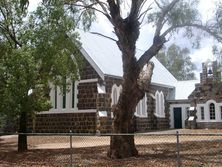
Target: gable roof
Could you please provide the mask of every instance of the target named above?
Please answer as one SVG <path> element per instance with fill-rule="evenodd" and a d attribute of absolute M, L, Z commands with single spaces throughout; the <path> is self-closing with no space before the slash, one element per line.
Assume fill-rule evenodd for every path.
<path fill-rule="evenodd" d="M 112 40 L 98 35 L 87 32 L 86 32 L 79 30 L 80 38 L 80 40 L 82 44 L 82 52 L 83 54 L 86 58 L 96 70 L 101 77 L 104 78 L 104 75 L 110 75 L 120 77 L 122 77 L 123 73 L 122 65 L 121 52 L 118 47 L 116 43 Z M 151 60 L 154 64 L 154 69 L 152 78 L 151 83 L 157 84 L 160 85 L 170 86 L 170 87 L 174 86 L 177 81 L 175 77 L 155 58 L 157 57 L 153 57 Z M 144 52 L 143 50 L 137 49 L 136 53 L 136 57 L 139 58 Z"/>
<path fill-rule="evenodd" d="M 102 36 L 79 30 L 80 38 L 82 45 L 81 51 L 84 56 L 98 73 L 103 80 L 105 75 L 109 75 L 118 77 L 122 77 L 123 73 L 122 64 L 121 53 L 117 45 L 113 40 L 106 38 Z M 154 64 L 153 76 L 152 77 L 151 84 L 153 84 L 170 88 L 175 88 L 175 95 L 172 100 L 183 100 L 188 99 L 188 97 L 195 88 L 195 84 L 200 82 L 198 80 L 184 81 L 178 81 L 154 56 L 151 60 Z M 136 51 L 136 57 L 139 58 L 145 51 L 138 49 Z"/>
<path fill-rule="evenodd" d="M 180 81 L 176 82 L 175 87 L 176 88 L 175 91 L 175 99 L 178 100 L 184 100 L 188 99 L 188 96 L 192 93 L 195 88 L 195 84 L 199 83 L 199 80 L 191 80 L 187 81 Z"/>

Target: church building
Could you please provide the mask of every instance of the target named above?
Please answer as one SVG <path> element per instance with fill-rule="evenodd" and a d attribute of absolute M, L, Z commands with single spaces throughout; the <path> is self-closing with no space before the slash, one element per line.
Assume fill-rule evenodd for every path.
<path fill-rule="evenodd" d="M 29 121 L 29 130 L 35 132 L 62 132 L 89 133 L 110 133 L 112 124 L 113 114 L 111 110 L 112 105 L 117 103 L 120 94 L 122 89 L 122 67 L 121 52 L 114 41 L 98 35 L 87 32 L 79 31 L 81 44 L 82 43 L 80 51 L 82 55 L 84 63 L 83 67 L 79 73 L 79 80 L 75 81 L 69 86 L 69 90 L 63 95 L 59 88 L 55 86 L 51 86 L 50 98 L 53 107 L 48 111 L 44 111 L 37 114 Z M 201 83 L 197 80 L 187 81 L 178 81 L 154 56 L 151 60 L 154 64 L 154 69 L 149 92 L 145 92 L 145 96 L 138 104 L 135 111 L 134 118 L 136 132 L 145 132 L 155 130 L 174 128 L 185 128 L 192 124 L 199 128 L 204 128 L 208 127 L 217 128 L 222 126 L 222 97 L 220 76 L 215 67 L 215 63 L 207 65 L 203 64 L 203 72 L 201 75 Z M 194 121 L 188 121 L 192 115 L 190 111 L 193 107 L 195 108 Z M 140 57 L 144 51 L 137 48 L 136 57 Z M 210 69 L 212 74 L 207 73 Z"/>

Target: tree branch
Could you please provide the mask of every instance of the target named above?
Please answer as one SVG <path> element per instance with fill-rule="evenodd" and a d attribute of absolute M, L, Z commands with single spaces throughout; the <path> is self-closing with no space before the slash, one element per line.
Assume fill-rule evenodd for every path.
<path fill-rule="evenodd" d="M 104 12 L 101 12 L 109 19 L 107 20 L 111 21 L 111 18 L 106 7 L 104 6 L 107 5 L 102 2 L 98 0 L 95 1 L 100 5 L 100 6 Z"/>
<path fill-rule="evenodd" d="M 134 21 L 138 19 L 139 15 L 140 8 L 144 0 L 132 0 L 132 2 L 129 16 L 129 20 L 130 20 Z"/>
<path fill-rule="evenodd" d="M 139 89 L 149 91 L 149 86 L 151 82 L 153 71 L 154 67 L 154 63 L 150 62 L 148 62 L 146 68 L 142 70 L 141 71 L 139 77 L 137 81 L 139 88 Z"/>
<path fill-rule="evenodd" d="M 10 38 L 15 44 L 15 47 L 17 47 L 16 45 L 18 45 L 20 47 L 22 47 L 22 44 L 17 40 L 16 35 L 14 31 L 12 33 L 9 27 L 9 24 L 7 24 L 8 22 L 5 20 L 9 20 L 8 19 L 7 15 L 9 15 L 9 12 L 6 8 L 6 12 L 8 13 L 4 13 L 3 9 L 1 8 L 3 7 L 0 7 L 0 11 L 2 14 L 4 20 L 6 21 L 6 26 L 5 24 L 4 26 L 5 30 L 4 35 L 7 31 L 8 36 L 5 35 L 8 40 L 9 36 Z M 7 6 L 4 7 L 7 8 Z M 11 23 L 12 25 L 14 24 L 12 23 Z"/>
<path fill-rule="evenodd" d="M 162 29 L 164 24 L 163 22 L 165 17 L 168 13 L 175 5 L 178 1 L 179 3 L 179 0 L 173 0 L 170 4 L 163 8 L 162 11 L 160 18 L 158 20 L 156 27 L 157 27 L 155 33 L 154 37 L 155 36 L 160 36 L 160 33 Z"/>
<path fill-rule="evenodd" d="M 147 1 L 148 0 L 143 0 L 142 4 L 140 6 L 139 11 L 141 14 L 141 11 L 143 7 Z M 148 6 L 150 7 L 152 4 L 152 3 Z"/>
<path fill-rule="evenodd" d="M 150 6 L 152 5 L 150 5 L 146 10 L 139 15 L 138 20 L 144 15 L 144 16 L 141 22 L 143 22 L 145 16 L 148 11 L 152 9 Z"/>
<path fill-rule="evenodd" d="M 208 33 L 208 34 L 212 36 L 220 42 L 222 42 L 222 36 L 218 35 L 219 34 L 215 32 L 206 26 L 200 25 L 202 24 L 188 23 L 183 23 L 185 24 L 176 25 L 172 26 L 165 31 L 162 35 L 162 36 L 167 37 L 165 36 L 174 30 L 178 28 L 187 27 L 193 27 L 201 30 Z"/>
<path fill-rule="evenodd" d="M 161 5 L 156 1 L 158 0 L 154 0 L 157 6 L 162 10 L 163 10 L 163 6 L 162 8 Z"/>
<path fill-rule="evenodd" d="M 137 65 L 140 70 L 141 71 L 146 63 L 148 63 L 152 57 L 156 55 L 162 47 L 163 45 L 166 41 L 164 40 L 159 40 L 158 43 L 156 43 L 154 42 L 150 48 L 142 54 L 142 55 L 137 62 Z"/>
<path fill-rule="evenodd" d="M 107 0 L 107 1 L 109 5 L 109 7 L 111 18 L 110 22 L 114 25 L 114 26 L 119 24 L 119 21 L 123 19 L 121 18 L 120 13 L 120 9 L 116 3 L 115 4 L 115 0 Z"/>
<path fill-rule="evenodd" d="M 100 33 L 96 32 L 90 32 L 90 33 L 98 35 L 106 38 L 114 41 L 117 42 L 117 40 L 115 39 Z"/>

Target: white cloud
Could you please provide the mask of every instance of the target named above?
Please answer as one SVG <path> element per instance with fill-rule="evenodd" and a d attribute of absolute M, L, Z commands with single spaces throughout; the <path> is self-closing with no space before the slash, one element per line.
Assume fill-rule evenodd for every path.
<path fill-rule="evenodd" d="M 40 2 L 42 1 L 40 0 L 29 0 L 29 7 L 28 8 L 29 12 L 31 12 L 35 10 Z"/>
<path fill-rule="evenodd" d="M 214 10 L 215 8 L 215 4 L 220 0 L 200 0 L 198 10 L 200 11 L 202 15 L 202 19 L 205 21 L 212 17 L 213 15 Z"/>
<path fill-rule="evenodd" d="M 208 46 L 204 47 L 194 51 L 192 55 L 191 54 L 192 61 L 197 63 L 200 62 L 204 62 L 208 60 L 209 59 L 213 60 L 215 59 L 213 53 L 212 55 L 212 50 L 211 46 L 206 47 Z"/>

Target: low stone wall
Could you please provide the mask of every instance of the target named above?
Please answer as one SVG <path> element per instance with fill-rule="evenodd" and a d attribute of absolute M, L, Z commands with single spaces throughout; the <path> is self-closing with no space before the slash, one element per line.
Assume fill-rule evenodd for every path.
<path fill-rule="evenodd" d="M 71 129 L 72 133 L 95 133 L 96 131 L 96 113 L 92 112 L 93 113 L 63 113 L 37 114 L 34 119 L 30 119 L 30 120 L 28 124 L 28 128 L 30 132 L 43 133 L 69 133 Z"/>
<path fill-rule="evenodd" d="M 222 129 L 222 122 L 197 122 L 197 128 L 200 129 L 204 129 L 208 128 L 209 129 Z"/>
<path fill-rule="evenodd" d="M 146 132 L 152 130 L 160 130 L 169 129 L 169 121 L 165 118 L 155 118 L 157 117 L 152 118 L 152 120 L 149 118 L 142 118 L 136 117 L 135 122 L 135 126 L 136 132 Z"/>

